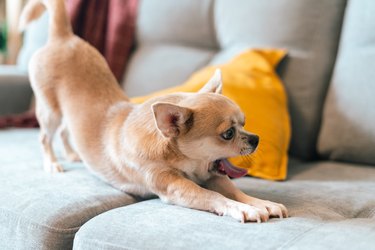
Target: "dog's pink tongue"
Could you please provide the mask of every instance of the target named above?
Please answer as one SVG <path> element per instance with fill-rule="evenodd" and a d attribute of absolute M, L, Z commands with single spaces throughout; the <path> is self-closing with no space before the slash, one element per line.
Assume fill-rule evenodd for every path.
<path fill-rule="evenodd" d="M 225 171 L 229 177 L 234 178 L 238 178 L 243 176 L 247 174 L 248 171 L 245 169 L 240 168 L 233 166 L 227 159 L 223 159 L 220 161 L 222 161 Z"/>

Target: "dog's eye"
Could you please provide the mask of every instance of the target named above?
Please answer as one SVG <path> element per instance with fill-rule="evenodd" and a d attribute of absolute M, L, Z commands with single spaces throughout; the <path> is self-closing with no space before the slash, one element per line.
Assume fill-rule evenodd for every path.
<path fill-rule="evenodd" d="M 221 134 L 221 137 L 225 140 L 230 140 L 234 137 L 235 133 L 235 129 L 236 128 L 232 127 L 226 131 L 225 132 Z"/>

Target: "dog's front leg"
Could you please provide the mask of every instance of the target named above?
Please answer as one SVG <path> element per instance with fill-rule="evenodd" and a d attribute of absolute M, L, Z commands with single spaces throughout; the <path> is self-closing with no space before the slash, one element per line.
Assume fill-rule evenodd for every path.
<path fill-rule="evenodd" d="M 165 202 L 190 208 L 212 212 L 219 215 L 228 215 L 242 222 L 249 221 L 254 221 L 259 222 L 264 221 L 268 218 L 268 214 L 263 213 L 261 210 L 253 206 L 232 200 L 214 191 L 208 190 L 199 186 L 176 171 L 158 171 L 158 173 L 154 173 L 147 178 L 149 187 L 150 190 L 157 195 Z"/>
<path fill-rule="evenodd" d="M 207 183 L 207 188 L 215 191 L 220 193 L 226 197 L 256 207 L 265 213 L 269 214 L 270 217 L 276 217 L 283 218 L 288 217 L 288 212 L 284 205 L 265 200 L 258 199 L 247 195 L 237 188 L 227 176 L 215 176 L 210 179 Z"/>

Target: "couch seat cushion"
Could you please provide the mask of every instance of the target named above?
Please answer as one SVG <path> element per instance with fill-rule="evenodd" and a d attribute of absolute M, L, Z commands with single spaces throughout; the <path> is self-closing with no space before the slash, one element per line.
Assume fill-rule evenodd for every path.
<path fill-rule="evenodd" d="M 375 169 L 353 165 L 325 162 L 306 164 L 291 162 L 291 168 L 290 179 L 285 182 L 274 182 L 251 178 L 243 178 L 236 180 L 236 184 L 247 193 L 257 197 L 283 203 L 288 207 L 291 217 L 286 219 L 273 219 L 266 223 L 259 224 L 253 223 L 241 224 L 229 217 L 219 217 L 210 213 L 164 204 L 158 199 L 143 202 L 112 210 L 96 217 L 85 224 L 78 232 L 74 241 L 74 249 L 274 249 L 278 248 L 287 249 L 341 249 L 344 245 L 346 249 L 367 249 L 375 246 L 375 181 Z"/>
<path fill-rule="evenodd" d="M 42 162 L 37 129 L 15 129 L 11 130 L 0 131 L 0 234 L 3 239 L 0 243 L 0 249 L 68 249 L 72 247 L 74 235 L 79 228 L 87 221 L 102 212 L 134 202 L 133 198 L 107 185 L 88 172 L 81 163 L 71 164 L 63 164 L 68 170 L 61 174 L 48 174 L 43 171 Z"/>

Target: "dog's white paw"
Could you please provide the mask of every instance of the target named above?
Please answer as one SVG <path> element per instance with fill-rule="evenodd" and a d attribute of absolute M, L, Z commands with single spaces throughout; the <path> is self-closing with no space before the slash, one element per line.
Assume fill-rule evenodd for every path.
<path fill-rule="evenodd" d="M 250 203 L 251 205 L 256 207 L 264 211 L 268 211 L 270 217 L 288 218 L 288 212 L 286 208 L 283 204 L 275 203 L 270 201 L 264 200 L 257 200 Z"/>
<path fill-rule="evenodd" d="M 268 212 L 253 206 L 246 204 L 238 202 L 231 202 L 227 207 L 226 215 L 228 215 L 243 223 L 248 221 L 253 222 L 257 222 L 259 223 L 268 221 L 269 217 L 269 213 Z"/>
<path fill-rule="evenodd" d="M 44 170 L 49 173 L 59 173 L 64 172 L 64 170 L 62 166 L 57 162 L 45 162 L 44 165 Z"/>

